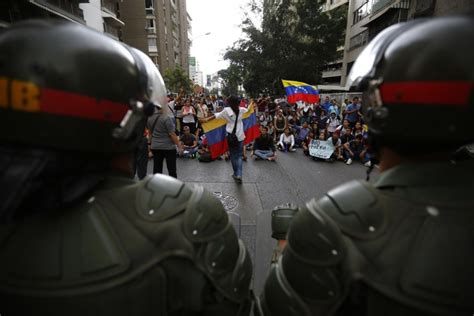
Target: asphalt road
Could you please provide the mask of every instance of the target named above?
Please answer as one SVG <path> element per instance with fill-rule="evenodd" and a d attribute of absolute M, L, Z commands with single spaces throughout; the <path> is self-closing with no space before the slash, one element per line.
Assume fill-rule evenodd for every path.
<path fill-rule="evenodd" d="M 367 167 L 356 161 L 349 166 L 342 162 L 329 163 L 322 161 L 315 161 L 304 155 L 300 149 L 293 153 L 278 152 L 278 156 L 276 162 L 262 161 L 254 161 L 248 156 L 248 161 L 243 163 L 243 184 L 235 184 L 231 176 L 232 170 L 230 161 L 216 161 L 209 163 L 201 163 L 194 159 L 178 158 L 177 168 L 178 178 L 187 183 L 194 185 L 200 185 L 215 193 L 230 213 L 242 239 L 248 248 L 254 264 L 254 287 L 258 295 L 261 290 L 268 271 L 270 259 L 275 243 L 271 238 L 270 213 L 275 206 L 289 202 L 301 205 L 313 198 L 321 198 L 328 190 L 352 179 L 365 179 Z M 371 177 L 371 182 L 378 177 L 377 171 L 373 170 Z M 148 169 L 150 174 L 152 169 L 152 162 Z"/>

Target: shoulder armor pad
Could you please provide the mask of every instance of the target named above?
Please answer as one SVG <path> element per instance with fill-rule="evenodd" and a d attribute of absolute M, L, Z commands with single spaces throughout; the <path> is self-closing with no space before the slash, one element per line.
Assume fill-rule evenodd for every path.
<path fill-rule="evenodd" d="M 222 204 L 215 196 L 200 186 L 193 187 L 193 192 L 187 204 L 187 205 L 184 217 L 184 230 L 187 238 L 193 242 L 206 242 L 215 239 L 222 234 L 223 234 L 227 227 L 231 225 L 229 217 Z"/>
<path fill-rule="evenodd" d="M 143 180 L 136 196 L 137 211 L 140 217 L 147 221 L 156 222 L 167 220 L 181 212 L 185 209 L 192 192 L 191 188 L 182 182 L 174 178 L 160 174 L 156 174 L 144 181 Z"/>
<path fill-rule="evenodd" d="M 388 223 L 388 218 L 384 209 L 380 204 L 381 203 L 377 196 L 377 192 L 368 185 L 359 181 L 355 180 L 337 187 L 328 192 L 326 196 L 320 199 L 317 204 L 327 215 L 333 219 L 344 233 L 349 236 L 360 239 L 369 239 L 376 238 L 385 231 Z"/>

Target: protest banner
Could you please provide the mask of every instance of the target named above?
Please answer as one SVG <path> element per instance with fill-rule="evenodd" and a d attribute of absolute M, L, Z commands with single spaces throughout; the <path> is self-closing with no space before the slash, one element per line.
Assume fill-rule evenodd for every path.
<path fill-rule="evenodd" d="M 317 140 L 312 140 L 310 144 L 309 145 L 309 152 L 310 156 L 311 156 L 323 159 L 329 159 L 334 151 L 334 147 L 332 143 L 332 142 Z"/>

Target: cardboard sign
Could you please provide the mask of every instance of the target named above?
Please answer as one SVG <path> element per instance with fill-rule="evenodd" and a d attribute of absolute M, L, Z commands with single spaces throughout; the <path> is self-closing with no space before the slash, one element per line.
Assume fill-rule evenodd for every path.
<path fill-rule="evenodd" d="M 325 159 L 329 159 L 334 151 L 334 147 L 332 143 L 332 142 L 317 140 L 312 140 L 312 141 L 309 145 L 309 154 L 314 157 Z"/>

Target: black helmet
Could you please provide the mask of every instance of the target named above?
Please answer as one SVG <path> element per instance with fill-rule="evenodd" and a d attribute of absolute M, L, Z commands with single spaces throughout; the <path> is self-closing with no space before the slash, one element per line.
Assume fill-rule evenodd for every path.
<path fill-rule="evenodd" d="M 384 30 L 364 49 L 352 68 L 347 84 L 351 90 L 364 92 L 363 100 L 365 117 L 368 124 L 370 135 L 379 142 L 396 149 L 411 148 L 427 148 L 419 145 L 436 144 L 436 150 L 445 151 L 473 141 L 474 137 L 471 126 L 474 115 L 474 60 L 473 56 L 474 46 L 474 20 L 472 16 L 452 16 L 427 20 L 415 20 L 410 22 L 397 24 Z"/>
<path fill-rule="evenodd" d="M 146 55 L 87 27 L 75 23 L 51 21 L 29 21 L 15 25 L 0 34 L 0 143 L 21 143 L 25 145 L 84 152 L 111 153 L 131 151 L 143 134 L 144 114 L 151 107 L 150 102 L 165 105 L 166 90 L 161 76 L 156 67 Z"/>

